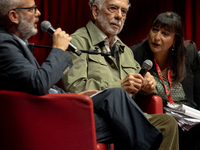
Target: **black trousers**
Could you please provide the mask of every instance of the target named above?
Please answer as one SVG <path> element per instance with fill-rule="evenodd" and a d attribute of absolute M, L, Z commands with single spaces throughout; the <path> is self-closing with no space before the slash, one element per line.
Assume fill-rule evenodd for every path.
<path fill-rule="evenodd" d="M 200 124 L 199 124 L 195 126 L 188 131 L 183 131 L 179 126 L 179 144 L 180 150 L 200 150 Z"/>
<path fill-rule="evenodd" d="M 115 150 L 141 150 L 158 149 L 162 141 L 162 135 L 160 131 L 156 129 L 153 125 L 151 125 L 140 109 L 137 105 L 127 93 L 126 91 L 121 88 L 111 88 L 113 89 L 108 89 L 101 93 L 93 97 L 93 101 L 95 117 L 95 121 L 97 138 L 97 142 L 103 142 L 105 143 L 110 142 L 114 142 Z"/>

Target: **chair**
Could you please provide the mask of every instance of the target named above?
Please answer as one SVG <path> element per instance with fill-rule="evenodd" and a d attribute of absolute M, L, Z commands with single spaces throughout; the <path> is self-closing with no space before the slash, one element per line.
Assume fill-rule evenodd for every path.
<path fill-rule="evenodd" d="M 163 112 L 163 103 L 161 97 L 160 97 L 157 95 L 147 95 L 143 96 L 141 94 L 138 98 L 137 96 L 135 101 L 138 105 L 143 111 L 144 112 L 151 114 L 162 114 Z"/>
<path fill-rule="evenodd" d="M 42 96 L 38 96 L 32 95 L 26 93 L 9 91 L 0 91 L 0 121 L 1 119 L 0 128 L 0 149 L 5 150 L 77 150 L 81 149 L 90 150 L 94 150 L 97 148 L 95 128 L 93 110 L 93 104 L 91 98 L 88 96 L 81 96 L 77 94 L 50 94 Z"/>
<path fill-rule="evenodd" d="M 115 149 L 112 143 L 109 149 L 105 144 L 101 143 L 96 143 L 96 137 L 95 128 L 92 99 L 88 96 L 81 95 L 75 94 L 50 94 L 42 96 L 31 95 L 27 93 L 11 91 L 6 91 L 0 90 L 0 121 L 1 119 L 0 128 L 0 149 L 7 150 L 15 149 L 16 150 L 76 150 L 80 149 L 85 150 L 102 150 Z M 157 97 L 153 95 L 152 100 L 148 100 L 148 102 L 142 104 L 150 106 L 143 107 L 143 109 L 152 110 L 149 108 L 162 107 L 162 100 Z M 154 113 L 162 113 L 161 110 L 156 109 Z M 147 97 L 151 99 L 151 96 Z"/>

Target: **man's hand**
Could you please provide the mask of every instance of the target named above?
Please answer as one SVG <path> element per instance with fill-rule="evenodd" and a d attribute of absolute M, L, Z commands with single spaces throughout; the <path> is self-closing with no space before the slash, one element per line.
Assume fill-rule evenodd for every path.
<path fill-rule="evenodd" d="M 86 95 L 90 96 L 94 94 L 100 92 L 97 90 L 88 90 L 86 91 L 81 92 L 78 94 L 82 95 Z"/>
<path fill-rule="evenodd" d="M 53 48 L 58 48 L 64 50 L 62 51 L 66 51 L 68 47 L 71 40 L 72 40 L 71 36 L 70 38 L 68 33 L 67 35 L 66 32 L 61 30 L 61 28 L 60 28 L 56 29 L 56 30 L 53 35 Z"/>
<path fill-rule="evenodd" d="M 126 90 L 130 95 L 130 93 L 134 93 L 136 94 L 141 88 L 143 84 L 144 80 L 144 78 L 139 74 L 137 74 L 129 73 L 124 79 L 120 81 L 121 83 L 121 87 Z"/>
<path fill-rule="evenodd" d="M 141 89 L 142 90 L 148 93 L 152 92 L 155 88 L 156 86 L 156 82 L 153 76 L 148 72 L 147 72 L 144 77 L 144 81 L 142 86 Z"/>

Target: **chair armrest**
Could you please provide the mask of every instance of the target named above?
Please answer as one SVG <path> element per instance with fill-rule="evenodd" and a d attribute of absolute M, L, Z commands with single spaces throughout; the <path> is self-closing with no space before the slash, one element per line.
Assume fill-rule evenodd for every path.
<path fill-rule="evenodd" d="M 156 114 L 163 113 L 163 103 L 161 97 L 160 97 L 157 95 L 153 95 L 141 96 L 142 95 L 136 97 L 136 102 L 141 109 L 145 112 L 151 114 Z"/>

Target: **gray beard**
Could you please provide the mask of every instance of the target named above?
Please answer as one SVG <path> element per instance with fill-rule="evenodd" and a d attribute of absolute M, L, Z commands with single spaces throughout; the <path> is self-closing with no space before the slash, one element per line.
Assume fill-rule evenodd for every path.
<path fill-rule="evenodd" d="M 108 23 L 103 20 L 105 20 L 103 15 L 99 14 L 97 17 L 97 19 L 101 25 L 106 31 L 107 32 L 112 35 L 118 35 L 121 31 L 123 29 L 124 23 L 122 24 L 120 29 L 114 29 L 111 27 L 110 26 Z"/>
<path fill-rule="evenodd" d="M 27 22 L 29 21 L 25 20 L 22 14 L 18 14 L 20 15 L 20 18 L 19 23 L 17 28 L 19 33 L 19 37 L 24 40 L 26 40 L 30 38 L 32 36 L 36 34 L 37 34 L 38 31 L 37 28 L 35 28 L 33 23 L 31 22 Z"/>

